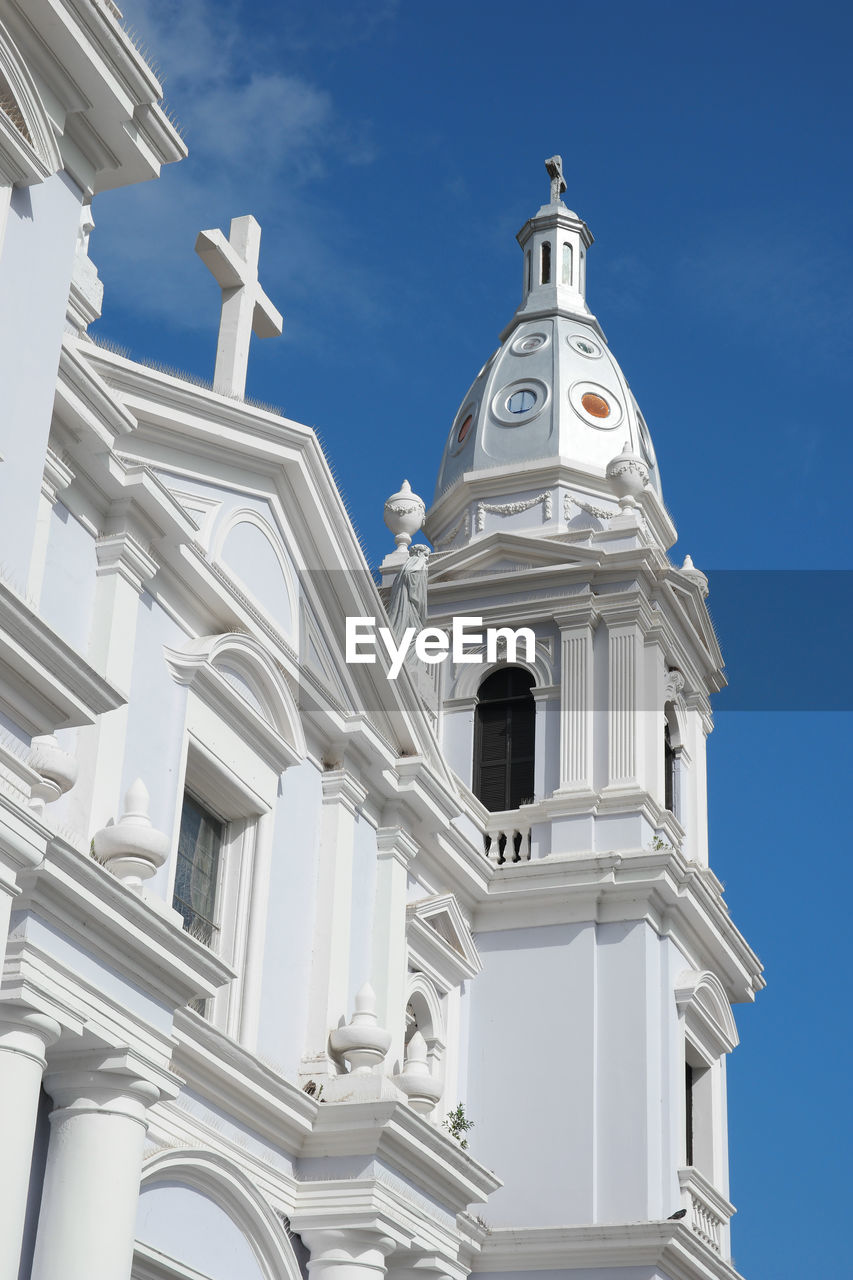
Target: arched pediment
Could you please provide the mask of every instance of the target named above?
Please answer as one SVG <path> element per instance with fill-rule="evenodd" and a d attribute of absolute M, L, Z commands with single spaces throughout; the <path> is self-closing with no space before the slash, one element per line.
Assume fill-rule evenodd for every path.
<path fill-rule="evenodd" d="M 62 167 L 62 161 L 56 142 L 52 126 L 34 81 L 5 26 L 0 22 L 0 173 L 12 185 L 27 185 L 42 181 Z"/>
<path fill-rule="evenodd" d="M 691 1042 L 709 1064 L 724 1054 L 732 1051 L 738 1042 L 738 1034 L 730 1003 L 720 980 L 712 972 L 689 969 L 681 973 L 676 984 L 675 995 L 678 1011 L 685 1019 L 686 1031 Z"/>
<path fill-rule="evenodd" d="M 486 645 L 479 646 L 469 646 L 467 651 L 471 656 L 480 655 L 482 662 L 461 664 L 456 672 L 455 684 L 450 695 L 453 698 L 475 698 L 480 686 L 488 676 L 501 667 L 508 665 L 505 659 L 492 663 L 485 662 Z M 548 640 L 537 639 L 533 663 L 529 662 L 523 658 L 524 646 L 519 644 L 517 656 L 509 665 L 516 666 L 530 672 L 534 681 L 534 689 L 553 686 L 554 680 L 554 669 Z"/>
<path fill-rule="evenodd" d="M 192 687 L 227 720 L 249 736 L 252 744 L 278 770 L 305 759 L 306 744 L 296 701 L 284 675 L 262 645 L 251 636 L 239 632 L 197 638 L 181 650 L 166 649 L 166 658 L 173 675 L 179 683 Z"/>
<path fill-rule="evenodd" d="M 296 642 L 297 604 L 291 566 L 275 528 L 254 508 L 246 507 L 231 511 L 217 530 L 212 551 L 213 557 L 244 587 L 251 597 L 280 628 L 292 643 Z"/>
<path fill-rule="evenodd" d="M 160 1151 L 148 1160 L 143 1168 L 137 1222 L 137 1253 L 133 1274 L 145 1274 L 145 1263 L 152 1253 L 181 1264 L 196 1273 L 220 1280 L 237 1273 L 249 1280 L 304 1280 L 299 1262 L 282 1223 L 248 1176 L 226 1158 L 202 1149 Z"/>

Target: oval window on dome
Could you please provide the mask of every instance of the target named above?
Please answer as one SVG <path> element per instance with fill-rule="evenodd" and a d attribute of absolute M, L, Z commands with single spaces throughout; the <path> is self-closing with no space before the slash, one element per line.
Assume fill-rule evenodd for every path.
<path fill-rule="evenodd" d="M 469 413 L 459 427 L 457 434 L 457 443 L 460 444 L 465 440 L 470 430 L 473 420 L 473 414 Z"/>
<path fill-rule="evenodd" d="M 525 388 L 510 395 L 506 402 L 506 407 L 509 412 L 515 414 L 520 414 L 525 413 L 532 409 L 536 402 L 536 393 L 532 390 Z"/>
<path fill-rule="evenodd" d="M 601 396 L 591 392 L 586 392 L 581 399 L 581 403 L 585 411 L 594 417 L 601 419 L 609 417 L 611 412 L 610 406 L 606 400 Z"/>

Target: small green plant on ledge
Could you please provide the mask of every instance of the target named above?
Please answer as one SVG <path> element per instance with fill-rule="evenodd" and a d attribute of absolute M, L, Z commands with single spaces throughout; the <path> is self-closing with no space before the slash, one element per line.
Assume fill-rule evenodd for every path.
<path fill-rule="evenodd" d="M 474 1122 L 465 1117 L 464 1104 L 460 1101 L 455 1109 L 451 1110 L 447 1115 L 442 1125 L 454 1139 L 458 1141 L 463 1150 L 468 1148 L 468 1142 L 465 1134 L 474 1127 Z"/>
<path fill-rule="evenodd" d="M 656 835 L 652 840 L 651 849 L 654 851 L 675 851 L 672 845 L 666 842 Z"/>

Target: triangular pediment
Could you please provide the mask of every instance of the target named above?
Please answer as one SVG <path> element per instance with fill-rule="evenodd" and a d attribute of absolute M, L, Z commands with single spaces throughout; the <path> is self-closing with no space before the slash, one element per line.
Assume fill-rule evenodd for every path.
<path fill-rule="evenodd" d="M 439 990 L 446 991 L 480 972 L 482 965 L 473 937 L 454 895 L 446 894 L 422 899 L 407 906 L 407 936 L 410 960 L 416 968 L 427 974 L 435 983 Z"/>
<path fill-rule="evenodd" d="M 713 625 L 703 600 L 699 598 L 694 588 L 670 576 L 666 584 L 672 602 L 686 621 L 704 649 L 710 666 L 716 671 L 721 671 L 723 664 L 723 658 Z M 725 678 L 721 677 L 724 684 Z"/>
<path fill-rule="evenodd" d="M 561 539 L 548 539 L 515 534 L 495 533 L 462 548 L 435 556 L 430 566 L 430 583 L 450 582 L 475 577 L 504 576 L 514 573 L 523 574 L 541 570 L 577 568 L 594 568 L 602 562 L 602 552 L 585 545 L 567 542 Z"/>

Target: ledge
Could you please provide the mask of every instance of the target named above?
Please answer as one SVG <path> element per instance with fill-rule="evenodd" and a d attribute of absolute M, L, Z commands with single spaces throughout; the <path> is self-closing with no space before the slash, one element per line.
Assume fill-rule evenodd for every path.
<path fill-rule="evenodd" d="M 631 1224 L 604 1224 L 564 1227 L 518 1228 L 494 1228 L 488 1234 L 474 1263 L 473 1273 L 560 1270 L 572 1270 L 582 1268 L 657 1266 L 665 1271 L 670 1280 L 741 1280 L 738 1273 L 689 1229 L 678 1222 L 667 1221 Z"/>
<path fill-rule="evenodd" d="M 16 916 L 29 915 L 47 924 L 144 993 L 151 1000 L 174 1011 L 195 998 L 206 998 L 235 976 L 232 970 L 218 957 L 112 875 L 101 864 L 58 839 L 51 839 L 40 868 L 19 874 L 22 892 L 15 904 Z M 16 949 L 27 949 L 25 927 Z"/>
<path fill-rule="evenodd" d="M 125 699 L 43 621 L 33 611 L 7 584 L 0 582 L 0 706 L 6 708 L 11 719 L 29 734 L 36 735 L 55 732 L 58 728 L 91 724 L 98 715 L 122 705 Z"/>
<path fill-rule="evenodd" d="M 476 1161 L 452 1139 L 404 1104 L 393 1100 L 323 1104 L 319 1107 L 314 1129 L 299 1152 L 301 1157 L 371 1156 L 391 1167 L 404 1178 L 458 1213 L 471 1204 L 482 1202 L 503 1184 L 497 1176 Z"/>
<path fill-rule="evenodd" d="M 765 985 L 760 961 L 731 920 L 717 880 L 709 870 L 685 858 L 677 849 L 572 855 L 557 855 L 493 868 L 487 899 L 476 908 L 473 924 L 474 933 L 538 923 L 646 921 L 661 935 L 673 935 L 689 956 L 713 958 L 713 965 L 701 963 L 698 967 L 721 968 L 727 995 L 734 1002 L 750 1001 Z"/>
<path fill-rule="evenodd" d="M 173 1069 L 191 1082 L 191 1088 L 211 1104 L 220 1108 L 230 1117 L 252 1129 L 266 1140 L 272 1140 L 291 1156 L 300 1151 L 309 1135 L 319 1107 L 313 1099 L 254 1054 L 189 1010 L 181 1010 L 175 1017 L 176 1046 L 173 1056 Z"/>

